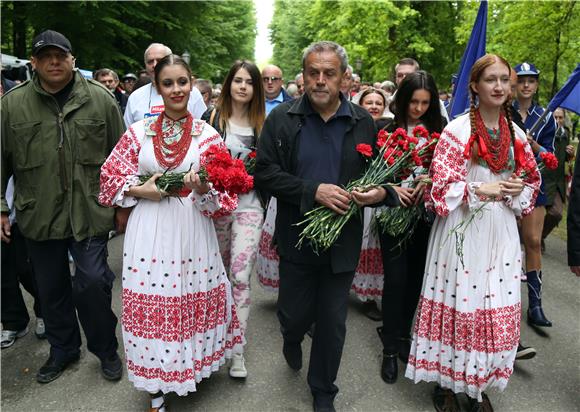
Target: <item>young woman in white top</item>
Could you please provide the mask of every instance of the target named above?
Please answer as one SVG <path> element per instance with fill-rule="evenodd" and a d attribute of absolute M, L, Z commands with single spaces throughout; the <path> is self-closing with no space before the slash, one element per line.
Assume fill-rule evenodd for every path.
<path fill-rule="evenodd" d="M 254 151 L 257 145 L 257 139 L 265 119 L 265 109 L 264 94 L 260 71 L 254 63 L 245 60 L 235 62 L 226 76 L 220 96 L 215 109 L 208 110 L 202 118 L 207 121 L 218 130 L 232 156 L 246 161 L 255 155 Z M 259 194 L 255 190 L 240 196 L 238 206 L 232 214 L 214 220 L 223 261 L 233 286 L 233 292 L 242 331 L 246 331 L 250 307 L 250 276 L 254 268 L 264 216 L 264 211 Z M 229 372 L 231 377 L 244 379 L 247 375 L 243 354 L 234 354 Z"/>

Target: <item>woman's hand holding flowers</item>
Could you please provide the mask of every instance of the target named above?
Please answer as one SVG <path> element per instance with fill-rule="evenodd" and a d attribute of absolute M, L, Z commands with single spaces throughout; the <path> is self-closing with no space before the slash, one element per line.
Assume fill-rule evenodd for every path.
<path fill-rule="evenodd" d="M 198 174 L 194 171 L 190 171 L 185 175 L 183 179 L 185 187 L 196 192 L 197 194 L 202 195 L 207 194 L 210 190 L 210 185 L 206 182 L 202 183 L 200 178 Z"/>

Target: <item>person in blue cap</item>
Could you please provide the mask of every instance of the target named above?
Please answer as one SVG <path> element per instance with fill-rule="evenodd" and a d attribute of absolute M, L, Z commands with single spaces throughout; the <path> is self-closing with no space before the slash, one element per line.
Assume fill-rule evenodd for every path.
<path fill-rule="evenodd" d="M 527 314 L 528 323 L 533 326 L 546 327 L 552 327 L 552 322 L 546 318 L 542 308 L 541 299 L 542 282 L 541 259 L 541 240 L 547 201 L 544 182 L 542 182 L 533 212 L 522 218 L 522 228 L 521 233 L 525 251 L 525 267 L 527 280 L 529 303 Z M 539 77 L 540 72 L 533 63 L 523 62 L 514 68 L 518 78 L 516 90 L 516 98 L 513 103 L 513 107 L 520 115 L 528 135 L 528 139 L 538 162 L 540 153 L 546 151 L 553 152 L 556 126 L 552 113 L 548 114 L 537 128 L 530 135 L 529 131 L 543 114 L 545 109 L 540 106 L 534 98 L 538 91 Z"/>

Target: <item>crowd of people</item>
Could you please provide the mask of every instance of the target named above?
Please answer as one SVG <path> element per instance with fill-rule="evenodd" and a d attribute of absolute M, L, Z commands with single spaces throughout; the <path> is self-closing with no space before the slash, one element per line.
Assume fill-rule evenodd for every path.
<path fill-rule="evenodd" d="M 194 76 L 187 62 L 165 45 L 153 42 L 144 52 L 144 71 L 119 77 L 114 70 L 102 68 L 88 81 L 75 70 L 72 44 L 63 34 L 49 30 L 36 36 L 32 44 L 33 79 L 2 93 L 2 348 L 8 348 L 28 332 L 29 317 L 19 283 L 33 296 L 37 338 L 49 340 L 50 354 L 35 376 L 39 383 L 53 382 L 80 356 L 82 326 L 89 350 L 99 359 L 104 379 L 120 381 L 124 368 L 136 389 L 149 393 L 152 411 L 166 411 L 166 393 L 185 396 L 228 361 L 229 375 L 236 380 L 248 377 L 244 348 L 250 319 L 252 273 L 263 287 L 278 294 L 277 313 L 283 340 L 282 354 L 291 370 L 303 367 L 302 344 L 306 334 L 312 337 L 307 379 L 315 411 L 335 411 L 336 381 L 345 340 L 349 293 L 366 303 L 366 316 L 383 324 L 377 329 L 384 349 L 379 373 L 386 384 L 396 384 L 400 361 L 407 364 L 405 376 L 415 382 L 436 382 L 432 400 L 437 411 L 459 411 L 458 394 L 467 394 L 472 411 L 492 411 L 488 389 L 506 387 L 516 359 L 530 359 L 537 351 L 520 343 L 521 281 L 527 281 L 528 299 L 527 321 L 536 328 L 553 326 L 542 308 L 542 252 L 545 238 L 559 223 L 570 191 L 565 166 L 575 155 L 564 109 L 546 114 L 535 98 L 540 71 L 528 61 L 513 66 L 500 56 L 487 53 L 472 66 L 469 86 L 471 102 L 468 112 L 451 120 L 447 110 L 449 96 L 413 58 L 402 58 L 395 67 L 395 80 L 361 84 L 342 46 L 328 41 L 313 42 L 303 53 L 302 72 L 285 84 L 281 68 L 270 64 L 261 69 L 246 59 L 234 62 L 220 86 Z M 356 146 L 377 146 L 377 131 L 413 133 L 417 126 L 440 136 L 429 170 L 417 166 L 407 177 L 368 188 L 344 189 L 349 182 L 363 175 L 367 164 Z M 321 205 L 344 215 L 352 202 L 363 208 L 363 217 L 348 220 L 335 243 L 322 252 L 305 243 L 298 249 L 303 214 Z M 219 190 L 201 176 L 205 161 L 219 148 L 247 164 L 254 158 L 254 188 L 244 195 Z M 372 229 L 378 211 L 419 206 L 424 211 L 416 229 L 407 240 Z M 107 264 L 109 232 L 124 233 L 122 272 L 122 357 L 115 333 L 118 317 L 111 308 L 114 274 Z M 580 277 L 580 204 L 569 204 L 569 266 Z M 475 212 L 480 213 L 480 225 L 465 229 L 462 257 L 446 239 L 448 232 Z M 181 190 L 165 191 L 157 182 L 169 172 L 183 174 Z M 540 172 L 536 165 L 545 151 L 556 154 L 558 169 Z M 571 197 L 580 196 L 576 176 Z M 74 263 L 74 277 L 69 266 L 69 255 Z M 540 117 L 541 125 L 528 132 Z"/>

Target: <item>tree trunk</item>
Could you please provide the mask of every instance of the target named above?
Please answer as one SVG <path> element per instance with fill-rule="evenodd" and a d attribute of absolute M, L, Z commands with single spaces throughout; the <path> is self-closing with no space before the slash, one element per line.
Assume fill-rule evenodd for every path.
<path fill-rule="evenodd" d="M 563 53 L 561 50 L 561 39 L 562 31 L 568 27 L 573 11 L 576 2 L 571 2 L 568 4 L 568 8 L 563 16 L 561 21 L 558 25 L 558 31 L 556 39 L 556 48 L 553 65 L 553 80 L 551 90 L 551 95 L 549 100 L 557 93 L 558 89 L 558 66 L 559 60 Z"/>
<path fill-rule="evenodd" d="M 28 58 L 26 34 L 28 25 L 27 24 L 27 6 L 26 2 L 16 1 L 12 3 L 14 8 L 13 13 L 13 53 L 16 57 L 23 58 Z"/>
<path fill-rule="evenodd" d="M 550 96 L 549 96 L 548 100 L 549 102 L 558 90 L 558 66 L 560 54 L 561 26 L 559 28 L 556 39 L 556 47 L 554 60 L 553 65 L 553 78 Z"/>

